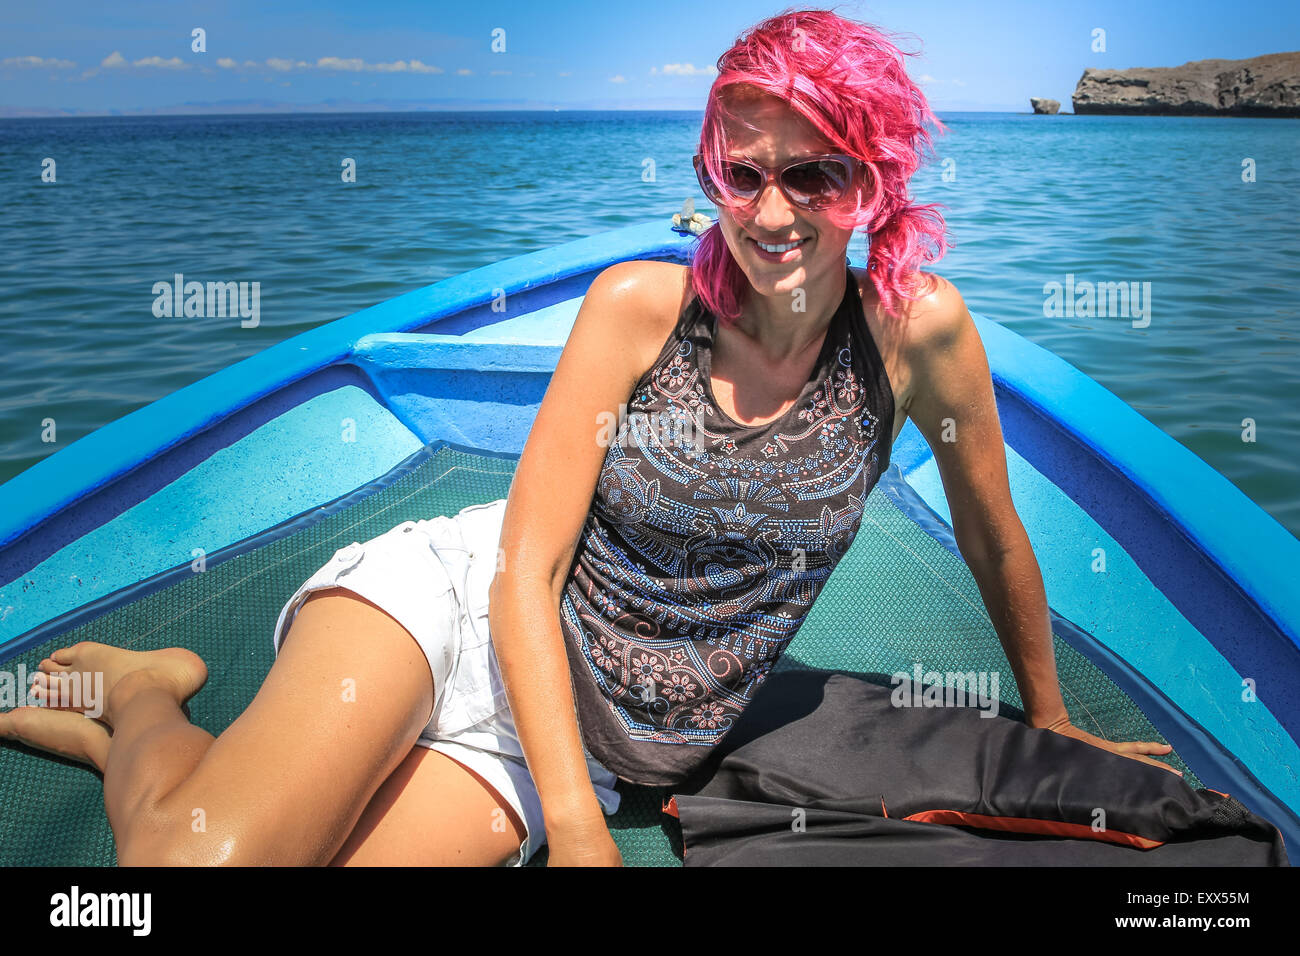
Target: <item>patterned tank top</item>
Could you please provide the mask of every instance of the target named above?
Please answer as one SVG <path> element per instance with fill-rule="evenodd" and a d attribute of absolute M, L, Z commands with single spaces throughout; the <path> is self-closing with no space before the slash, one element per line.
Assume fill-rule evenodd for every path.
<path fill-rule="evenodd" d="M 799 628 L 825 582 L 856 536 L 868 495 L 889 462 L 895 404 L 883 363 L 865 321 L 855 278 L 848 266 L 845 295 L 830 323 L 819 357 L 795 404 L 771 423 L 746 426 L 729 419 L 712 396 L 709 363 L 718 320 L 694 297 L 651 368 L 639 380 L 627 404 L 627 413 L 608 449 L 561 600 L 560 613 L 583 744 L 596 759 L 629 783 L 667 786 L 687 778 L 735 723 Z"/>

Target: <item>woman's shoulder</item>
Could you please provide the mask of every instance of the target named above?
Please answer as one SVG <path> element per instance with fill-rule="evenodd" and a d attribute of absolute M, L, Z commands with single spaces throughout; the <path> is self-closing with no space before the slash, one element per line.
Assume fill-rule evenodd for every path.
<path fill-rule="evenodd" d="M 693 297 L 687 265 L 656 260 L 624 260 L 606 267 L 593 281 L 587 296 L 599 296 L 602 312 L 607 313 L 609 322 L 616 323 L 615 336 L 633 350 L 637 367 L 644 372 L 655 363 L 670 336 L 677 330 L 679 321 Z"/>
<path fill-rule="evenodd" d="M 609 265 L 596 279 L 617 288 L 637 305 L 638 318 L 646 320 L 651 324 L 669 323 L 669 328 L 693 297 L 689 276 L 689 267 L 683 264 L 653 260 L 626 260 Z"/>
<path fill-rule="evenodd" d="M 941 326 L 959 321 L 966 310 L 961 294 L 951 281 L 936 273 L 918 272 L 916 283 L 917 298 L 900 300 L 898 317 L 909 325 Z M 850 267 L 852 274 L 856 277 L 864 311 L 884 314 L 873 282 L 867 269 L 858 267 Z"/>
<path fill-rule="evenodd" d="M 918 298 L 904 302 L 901 310 L 907 329 L 908 352 L 912 363 L 921 363 L 951 350 L 956 342 L 974 325 L 961 294 L 952 282 L 936 274 L 922 273 Z"/>
<path fill-rule="evenodd" d="M 891 316 L 885 311 L 868 270 L 850 267 L 858 282 L 864 314 L 874 341 L 885 362 L 900 415 L 910 408 L 914 390 L 923 385 L 921 370 L 931 364 L 935 356 L 947 352 L 962 336 L 963 331 L 973 323 L 960 292 L 951 281 L 937 274 L 920 272 L 916 299 L 900 299 L 897 315 Z"/>

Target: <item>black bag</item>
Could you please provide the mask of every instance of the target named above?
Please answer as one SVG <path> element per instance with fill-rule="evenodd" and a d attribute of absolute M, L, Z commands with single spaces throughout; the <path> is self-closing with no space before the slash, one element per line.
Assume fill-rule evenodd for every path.
<path fill-rule="evenodd" d="M 893 706 L 891 696 L 914 693 L 909 681 L 895 688 L 872 683 L 857 675 L 821 670 L 775 673 L 707 762 L 663 807 L 681 820 L 686 865 L 1021 866 L 1287 866 L 1281 832 L 1229 795 L 1191 787 L 1175 774 L 1055 733 L 970 706 Z"/>

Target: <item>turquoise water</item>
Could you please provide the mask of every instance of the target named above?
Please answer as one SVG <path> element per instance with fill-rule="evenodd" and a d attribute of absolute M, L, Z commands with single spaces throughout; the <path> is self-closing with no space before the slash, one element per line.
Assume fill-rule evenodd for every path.
<path fill-rule="evenodd" d="M 276 342 L 384 299 L 477 266 L 627 224 L 669 217 L 689 195 L 704 209 L 689 163 L 699 130 L 699 113 L 443 113 L 226 117 L 121 117 L 0 121 L 0 476 L 4 481 L 87 432 Z M 944 203 L 955 247 L 935 268 L 960 288 L 971 308 L 1007 325 L 1083 370 L 1216 468 L 1294 533 L 1300 531 L 1300 254 L 1300 121 L 949 114 L 936 161 L 913 179 L 917 199 Z M 178 273 L 191 280 L 260 282 L 259 325 L 245 329 L 238 318 L 156 318 L 153 285 Z M 1125 316 L 1045 315 L 1045 285 L 1137 282 L 1142 312 Z M 356 183 L 341 181 L 342 159 L 356 160 Z M 41 183 L 42 161 L 54 159 L 56 183 Z M 1255 442 L 1242 441 L 1243 419 L 1255 422 Z M 54 420 L 57 442 L 42 442 L 46 419 Z M 1254 160 L 1255 182 L 1242 182 L 1246 158 Z M 654 161 L 654 182 L 643 181 L 647 158 Z"/>

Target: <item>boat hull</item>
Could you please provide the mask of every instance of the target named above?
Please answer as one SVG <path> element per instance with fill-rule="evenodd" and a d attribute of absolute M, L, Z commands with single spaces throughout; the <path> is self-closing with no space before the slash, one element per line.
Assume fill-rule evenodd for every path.
<path fill-rule="evenodd" d="M 302 522 L 433 449 L 452 446 L 509 459 L 519 455 L 588 284 L 605 266 L 631 258 L 687 262 L 694 240 L 655 223 L 596 236 L 474 270 L 304 333 L 103 427 L 0 487 L 0 660 L 11 660 L 63 631 L 140 595 L 199 562 L 220 561 L 275 529 Z M 1299 837 L 1300 619 L 1300 592 L 1291 585 L 1300 543 L 1224 478 L 1105 389 L 1056 357 L 986 317 L 974 316 L 993 374 L 1014 500 L 1044 574 L 1055 630 L 1136 701 L 1209 786 L 1238 794 L 1254 810 Z M 880 489 L 911 522 L 958 560 L 946 498 L 929 446 L 909 421 L 894 446 L 890 474 Z"/>

